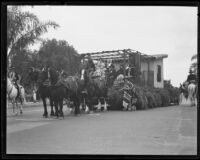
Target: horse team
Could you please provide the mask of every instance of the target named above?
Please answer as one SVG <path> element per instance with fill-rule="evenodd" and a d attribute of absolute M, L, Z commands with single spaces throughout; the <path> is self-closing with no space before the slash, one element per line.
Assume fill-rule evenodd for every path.
<path fill-rule="evenodd" d="M 38 88 L 37 90 L 43 102 L 44 111 L 43 116 L 48 117 L 47 103 L 46 101 L 48 97 L 50 103 L 51 109 L 50 115 L 58 117 L 64 117 L 63 108 L 63 104 L 64 98 L 71 102 L 69 106 L 75 109 L 74 114 L 77 115 L 82 112 L 92 111 L 96 110 L 95 106 L 100 106 L 96 109 L 102 110 L 103 108 L 107 110 L 106 94 L 107 95 L 106 79 L 102 79 L 101 77 L 91 77 L 89 73 L 83 69 L 82 74 L 73 76 L 68 76 L 64 79 L 53 67 L 49 67 L 42 70 L 36 69 L 30 70 L 29 75 L 31 81 L 38 84 Z M 101 103 L 102 102 L 105 104 L 101 105 Z"/>

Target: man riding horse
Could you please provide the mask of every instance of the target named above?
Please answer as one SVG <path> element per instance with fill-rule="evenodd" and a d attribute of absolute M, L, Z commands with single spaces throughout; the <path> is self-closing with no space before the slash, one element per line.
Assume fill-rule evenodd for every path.
<path fill-rule="evenodd" d="M 188 85 L 192 83 L 196 84 L 196 79 L 197 77 L 196 76 L 192 70 L 193 69 L 190 69 L 189 74 L 187 78 Z"/>
<path fill-rule="evenodd" d="M 19 88 L 20 83 L 19 85 L 21 78 L 21 77 L 17 72 L 16 73 L 14 69 L 16 68 L 12 67 L 11 70 L 10 74 L 9 75 L 14 85 L 16 86 L 18 93 L 17 97 L 21 98 L 19 97 L 21 96 L 20 93 L 20 86 Z"/>
<path fill-rule="evenodd" d="M 188 88 L 191 84 L 197 85 L 196 84 L 196 79 L 197 81 L 196 76 L 192 70 L 190 68 L 189 72 L 189 76 L 188 74 L 187 79 L 183 84 L 180 84 L 180 92 L 183 93 L 184 97 L 187 99 L 189 95 Z"/>
<path fill-rule="evenodd" d="M 191 106 L 195 106 L 195 100 L 197 92 L 197 88 L 196 81 L 197 79 L 195 78 L 197 78 L 193 71 L 190 69 L 189 74 L 187 78 L 188 86 L 187 84 L 188 98 L 189 98 L 191 102 Z"/>

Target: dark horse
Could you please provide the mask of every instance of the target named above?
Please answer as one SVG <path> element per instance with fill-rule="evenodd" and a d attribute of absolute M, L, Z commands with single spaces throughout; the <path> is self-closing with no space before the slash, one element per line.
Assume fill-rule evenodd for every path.
<path fill-rule="evenodd" d="M 58 72 L 53 68 L 46 68 L 42 70 L 42 71 L 38 69 L 31 70 L 29 74 L 30 80 L 38 84 L 37 86 L 38 86 L 37 92 L 38 92 L 43 102 L 44 109 L 44 113 L 43 115 L 44 117 L 48 117 L 48 113 L 47 108 L 46 99 L 49 98 L 51 109 L 51 116 L 55 116 L 60 117 L 58 116 L 64 117 L 63 108 L 63 99 L 66 98 L 71 100 L 69 101 L 73 101 L 73 105 L 75 106 L 75 114 L 76 116 L 79 112 L 79 107 L 80 103 L 79 102 L 79 98 L 78 94 L 79 94 L 77 82 L 78 81 L 74 78 L 68 77 L 64 83 L 60 80 L 60 76 Z M 55 114 L 53 108 L 55 105 Z"/>
<path fill-rule="evenodd" d="M 68 99 L 73 102 L 73 104 L 75 108 L 75 115 L 79 114 L 80 112 L 79 108 L 80 102 L 78 79 L 74 76 L 68 76 L 67 78 L 63 79 L 59 73 L 53 68 L 49 68 L 48 71 L 51 84 L 50 91 L 51 97 L 54 103 L 56 112 L 56 116 L 64 116 L 63 111 L 63 102 L 64 98 Z"/>
<path fill-rule="evenodd" d="M 50 81 L 49 91 L 50 93 L 50 98 L 53 102 L 55 107 L 55 116 L 57 117 L 62 116 L 60 117 L 64 117 L 63 108 L 63 102 L 66 92 L 66 88 L 61 85 L 56 85 L 59 79 L 59 73 L 54 69 L 50 67 L 47 70 L 47 74 L 48 78 Z"/>
<path fill-rule="evenodd" d="M 87 70 L 83 69 L 81 71 L 81 78 L 80 80 L 82 88 L 85 88 L 87 93 L 86 96 L 86 102 L 89 107 L 89 108 L 92 112 L 94 109 L 94 105 L 98 104 L 98 108 L 99 110 L 102 109 L 101 101 L 102 102 L 104 103 L 104 110 L 107 110 L 107 102 L 106 104 L 107 92 L 106 79 L 101 77 L 92 77 L 92 73 L 91 75 Z"/>
<path fill-rule="evenodd" d="M 40 70 L 35 68 L 31 68 L 33 69 L 29 70 L 29 75 L 28 75 L 30 82 L 38 84 L 37 85 L 37 89 L 38 87 L 37 91 L 39 94 L 43 102 L 44 111 L 43 116 L 43 117 L 47 118 L 48 117 L 48 113 L 47 108 L 46 99 L 49 98 L 51 109 L 51 116 L 52 116 L 56 115 L 54 114 L 53 105 L 53 100 L 50 93 L 51 93 L 50 90 L 51 92 L 50 82 L 48 78 L 48 73 L 47 69 Z"/>

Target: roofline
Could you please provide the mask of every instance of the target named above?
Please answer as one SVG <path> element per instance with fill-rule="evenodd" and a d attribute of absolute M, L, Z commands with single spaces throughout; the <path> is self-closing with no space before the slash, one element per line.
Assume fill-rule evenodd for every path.
<path fill-rule="evenodd" d="M 106 51 L 96 52 L 84 53 L 80 54 L 83 58 L 88 56 L 89 54 L 91 57 L 91 58 L 96 60 L 97 59 L 113 59 L 111 58 L 123 59 L 124 57 L 124 55 L 127 56 L 127 54 L 130 55 L 134 53 L 138 53 L 139 54 L 145 59 L 161 59 L 166 58 L 169 56 L 166 54 L 162 54 L 152 55 L 148 55 L 135 50 L 129 49 L 124 49 L 120 50 L 116 50 Z M 127 57 L 125 57 L 126 60 Z"/>

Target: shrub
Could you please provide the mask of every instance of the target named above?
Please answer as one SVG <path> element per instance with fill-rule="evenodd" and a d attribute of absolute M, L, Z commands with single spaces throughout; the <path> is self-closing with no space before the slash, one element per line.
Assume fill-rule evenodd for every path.
<path fill-rule="evenodd" d="M 170 97 L 169 92 L 165 89 L 156 89 L 156 91 L 159 95 L 160 94 L 162 102 L 161 106 L 164 106 L 162 107 L 167 106 L 170 104 Z"/>
<path fill-rule="evenodd" d="M 144 89 L 145 93 L 146 98 L 147 96 L 148 104 L 148 108 L 153 108 L 157 106 L 155 96 L 154 95 L 154 91 L 147 88 Z"/>
<path fill-rule="evenodd" d="M 152 93 L 155 99 L 155 107 L 161 107 L 162 105 L 162 100 L 161 95 L 154 90 Z"/>
<path fill-rule="evenodd" d="M 170 95 L 170 103 L 174 103 L 177 104 L 178 102 L 179 97 L 180 93 L 179 89 L 174 87 L 172 88 L 166 88 L 168 91 Z"/>

